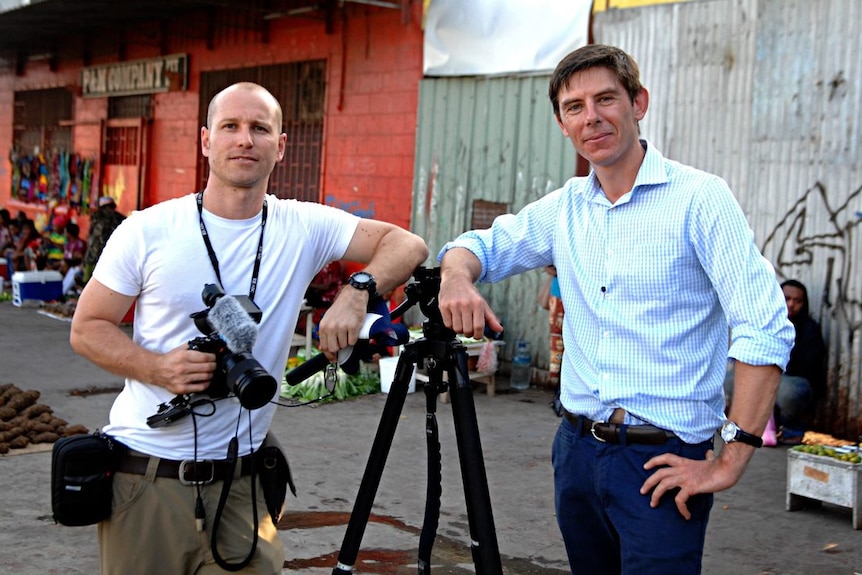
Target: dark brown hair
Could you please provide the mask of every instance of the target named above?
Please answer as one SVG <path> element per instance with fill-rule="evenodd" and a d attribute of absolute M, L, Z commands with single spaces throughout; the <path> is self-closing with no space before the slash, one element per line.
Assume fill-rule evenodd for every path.
<path fill-rule="evenodd" d="M 575 50 L 562 59 L 555 69 L 549 84 L 549 96 L 555 116 L 559 119 L 559 92 L 574 74 L 594 67 L 604 67 L 611 71 L 619 80 L 633 102 L 638 93 L 643 89 L 639 76 L 639 68 L 635 60 L 624 51 L 616 47 L 598 44 L 591 44 Z"/>

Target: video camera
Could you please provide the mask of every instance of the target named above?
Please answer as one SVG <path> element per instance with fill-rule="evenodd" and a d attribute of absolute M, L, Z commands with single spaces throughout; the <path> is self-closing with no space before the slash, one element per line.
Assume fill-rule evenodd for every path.
<path fill-rule="evenodd" d="M 247 296 L 226 296 L 216 284 L 206 284 L 202 292 L 202 299 L 207 308 L 191 315 L 197 328 L 205 335 L 188 341 L 189 349 L 215 354 L 217 366 L 209 386 L 203 394 L 178 395 L 169 402 L 160 404 L 157 412 L 146 421 L 151 428 L 167 425 L 190 413 L 195 406 L 234 394 L 244 408 L 251 410 L 263 407 L 275 396 L 278 386 L 276 381 L 250 353 L 257 337 L 257 325 L 262 317 L 262 310 Z M 204 394 L 209 397 L 199 397 Z"/>

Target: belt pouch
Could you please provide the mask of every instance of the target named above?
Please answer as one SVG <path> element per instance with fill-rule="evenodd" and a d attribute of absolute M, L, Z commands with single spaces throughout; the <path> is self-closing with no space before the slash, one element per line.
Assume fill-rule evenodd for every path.
<path fill-rule="evenodd" d="M 288 461 L 279 443 L 272 433 L 268 433 L 257 455 L 258 459 L 257 470 L 266 505 L 274 524 L 277 524 L 283 511 L 288 486 L 295 497 L 296 491 Z"/>
<path fill-rule="evenodd" d="M 89 434 L 80 434 L 59 439 L 54 445 L 52 451 L 51 491 L 53 516 L 56 522 L 68 526 L 81 526 L 95 524 L 110 517 L 112 508 L 112 483 L 117 461 L 116 456 L 120 449 L 110 437 L 100 432 Z"/>

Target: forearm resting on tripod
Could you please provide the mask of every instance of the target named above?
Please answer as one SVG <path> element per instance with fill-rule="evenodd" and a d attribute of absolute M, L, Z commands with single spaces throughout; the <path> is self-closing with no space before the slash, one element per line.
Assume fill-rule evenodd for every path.
<path fill-rule="evenodd" d="M 462 248 L 453 248 L 444 255 L 441 262 L 441 280 L 439 298 L 439 306 L 444 324 L 455 332 L 470 336 L 480 340 L 484 335 L 486 323 L 492 332 L 502 332 L 504 327 L 474 285 L 482 273 L 482 265 L 478 258 L 469 250 Z"/>

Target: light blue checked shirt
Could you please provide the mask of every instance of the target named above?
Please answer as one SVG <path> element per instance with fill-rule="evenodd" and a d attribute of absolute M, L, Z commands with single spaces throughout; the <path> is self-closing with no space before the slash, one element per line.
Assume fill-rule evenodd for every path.
<path fill-rule="evenodd" d="M 442 248 L 438 260 L 451 247 L 467 247 L 482 262 L 481 282 L 492 282 L 551 263 L 556 266 L 565 311 L 563 333 L 565 349 L 561 371 L 561 402 L 569 412 L 605 421 L 617 406 L 627 410 L 626 424 L 650 423 L 674 432 L 689 444 L 709 440 L 725 418 L 723 384 L 728 356 L 753 365 L 776 365 L 784 370 L 794 341 L 794 330 L 787 317 L 786 304 L 771 265 L 761 256 L 745 217 L 726 183 L 720 178 L 664 158 L 661 153 L 643 140 L 647 151 L 632 190 L 612 206 L 604 194 L 594 174 L 569 180 L 563 187 L 528 205 L 516 215 L 499 216 L 490 229 L 466 232 Z M 728 350 L 728 327 L 733 335 Z"/>

